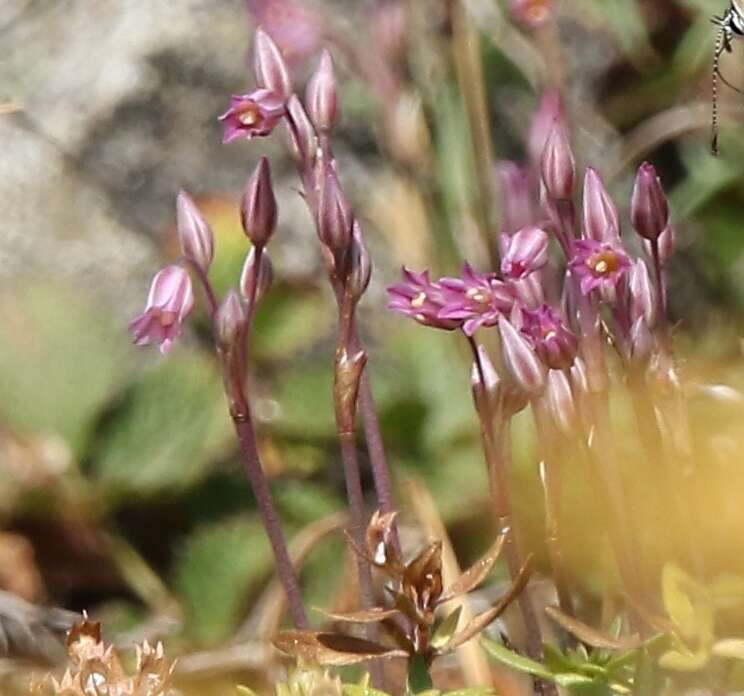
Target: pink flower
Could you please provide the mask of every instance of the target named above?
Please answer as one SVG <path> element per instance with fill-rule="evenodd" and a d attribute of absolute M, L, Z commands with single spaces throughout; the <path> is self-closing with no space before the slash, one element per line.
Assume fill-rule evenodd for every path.
<path fill-rule="evenodd" d="M 557 313 L 546 304 L 536 310 L 523 310 L 523 320 L 522 331 L 527 337 L 544 364 L 551 369 L 565 369 L 572 365 L 576 356 L 578 348 L 578 340 L 575 334 L 566 326 Z"/>
<path fill-rule="evenodd" d="M 514 294 L 510 286 L 502 281 L 493 273 L 482 274 L 475 271 L 469 264 L 465 264 L 461 276 L 457 278 L 444 278 L 439 282 L 444 291 L 445 303 L 439 313 L 439 319 L 458 320 L 463 321 L 462 330 L 471 337 L 480 326 L 495 326 L 502 315 L 510 311 L 514 303 Z"/>
<path fill-rule="evenodd" d="M 218 118 L 224 126 L 223 143 L 227 143 L 242 137 L 248 138 L 266 136 L 270 134 L 285 114 L 285 104 L 282 98 L 275 93 L 267 89 L 259 88 L 247 95 L 232 95 L 230 108 Z"/>
<path fill-rule="evenodd" d="M 171 348 L 175 340 L 181 335 L 183 322 L 192 309 L 194 300 L 190 276 L 182 266 L 171 265 L 158 272 L 153 279 L 145 310 L 128 325 L 133 334 L 134 342 L 137 346 L 153 343 L 160 343 L 160 352 L 165 355 Z"/>
<path fill-rule="evenodd" d="M 597 288 L 604 290 L 614 291 L 629 269 L 631 264 L 630 260 L 626 253 L 619 247 L 608 243 L 601 243 L 594 240 L 585 239 L 576 241 L 574 245 L 575 254 L 569 265 L 572 274 L 580 279 L 581 291 L 585 296 Z"/>
<path fill-rule="evenodd" d="M 546 232 L 534 225 L 522 228 L 510 237 L 506 235 L 502 242 L 503 255 L 501 269 L 503 276 L 510 279 L 522 279 L 543 267 L 548 261 L 549 238 Z"/>
<path fill-rule="evenodd" d="M 403 267 L 404 282 L 392 286 L 387 289 L 390 298 L 388 309 L 401 313 L 414 319 L 423 325 L 446 330 L 453 330 L 461 326 L 462 322 L 456 319 L 446 319 L 440 318 L 439 314 L 445 303 L 443 289 L 439 283 L 430 281 L 428 271 L 417 273 Z"/>

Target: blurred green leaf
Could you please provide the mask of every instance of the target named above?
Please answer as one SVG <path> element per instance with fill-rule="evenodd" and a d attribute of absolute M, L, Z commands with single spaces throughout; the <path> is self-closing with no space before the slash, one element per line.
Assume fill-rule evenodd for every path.
<path fill-rule="evenodd" d="M 193 484 L 203 473 L 208 463 L 229 449 L 233 435 L 216 363 L 203 355 L 180 348 L 165 359 L 150 353 L 156 365 L 142 374 L 123 405 L 114 415 L 102 433 L 99 451 L 93 461 L 93 475 L 102 483 L 121 494 L 152 494 L 163 491 L 173 492 Z"/>
<path fill-rule="evenodd" d="M 264 530 L 258 520 L 235 518 L 200 528 L 185 541 L 175 562 L 174 585 L 184 605 L 187 634 L 198 643 L 210 645 L 225 639 L 242 620 L 249 593 L 273 568 L 273 557 Z"/>
<path fill-rule="evenodd" d="M 0 308 L 0 417 L 13 428 L 34 433 L 60 435 L 78 455 L 84 450 L 100 413 L 127 372 L 126 349 L 130 342 L 123 325 L 116 327 L 109 311 L 93 304 L 92 300 L 71 287 L 44 285 L 37 282 L 4 292 Z"/>
<path fill-rule="evenodd" d="M 334 437 L 336 431 L 332 389 L 333 381 L 332 359 L 330 355 L 327 364 L 316 365 L 308 362 L 301 367 L 284 369 L 278 379 L 277 396 L 280 408 L 277 425 L 284 434 L 298 437 L 302 439 Z"/>
<path fill-rule="evenodd" d="M 431 641 L 432 646 L 436 649 L 440 648 L 448 643 L 456 631 L 462 608 L 461 604 L 449 614 L 436 628 L 433 633 Z"/>
<path fill-rule="evenodd" d="M 518 671 L 527 673 L 550 681 L 554 681 L 555 677 L 547 668 L 538 662 L 524 656 L 518 654 L 502 645 L 488 638 L 482 638 L 481 643 L 488 654 L 500 663 Z"/>

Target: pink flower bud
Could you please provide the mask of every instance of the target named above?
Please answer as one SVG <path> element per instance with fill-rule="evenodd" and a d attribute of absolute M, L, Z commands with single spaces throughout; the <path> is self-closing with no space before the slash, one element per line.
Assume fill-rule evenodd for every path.
<path fill-rule="evenodd" d="M 249 139 L 269 135 L 285 114 L 284 98 L 263 87 L 245 95 L 233 95 L 231 99 L 230 108 L 217 119 L 223 124 L 223 143 L 228 143 L 242 137 Z"/>
<path fill-rule="evenodd" d="M 306 97 L 306 101 L 310 118 L 317 129 L 321 131 L 330 131 L 337 123 L 339 117 L 337 99 L 337 88 L 332 59 L 329 51 L 324 49 L 318 67 L 308 83 Z"/>
<path fill-rule="evenodd" d="M 533 395 L 541 391 L 544 385 L 546 373 L 546 369 L 525 337 L 513 327 L 503 315 L 498 322 L 501 341 L 504 366 L 515 383 L 527 393 Z"/>
<path fill-rule="evenodd" d="M 214 240 L 212 230 L 191 198 L 185 191 L 181 190 L 177 197 L 177 230 L 181 249 L 184 257 L 198 266 L 206 274 L 214 257 Z"/>
<path fill-rule="evenodd" d="M 353 233 L 349 249 L 348 270 L 348 275 L 346 279 L 346 286 L 354 301 L 358 301 L 367 289 L 370 281 L 372 269 L 372 264 L 370 254 L 362 235 L 360 226 L 356 220 L 354 220 L 353 227 Z"/>
<path fill-rule="evenodd" d="M 333 253 L 341 253 L 347 249 L 351 240 L 353 217 L 353 213 L 339 182 L 335 171 L 329 166 L 326 171 L 321 184 L 318 208 L 318 232 L 321 240 Z"/>
<path fill-rule="evenodd" d="M 218 308 L 215 318 L 215 328 L 216 338 L 221 348 L 229 350 L 235 347 L 240 339 L 247 320 L 246 311 L 238 293 L 235 289 L 231 288 Z"/>
<path fill-rule="evenodd" d="M 654 348 L 654 341 L 648 325 L 644 317 L 640 315 L 632 325 L 630 333 L 630 356 L 632 361 L 639 365 L 647 365 L 650 359 Z"/>
<path fill-rule="evenodd" d="M 620 235 L 620 223 L 617 210 L 598 173 L 595 169 L 589 167 L 586 171 L 584 183 L 583 198 L 583 221 L 584 237 L 600 242 L 618 243 Z"/>
<path fill-rule="evenodd" d="M 268 34 L 259 28 L 255 34 L 254 57 L 254 71 L 258 85 L 273 92 L 284 100 L 288 99 L 293 90 L 287 67 L 279 48 Z"/>
<path fill-rule="evenodd" d="M 565 115 L 560 92 L 556 89 L 550 89 L 543 94 L 530 126 L 527 145 L 530 159 L 535 166 L 539 165 L 549 135 L 556 121 L 566 128 Z"/>
<path fill-rule="evenodd" d="M 246 257 L 241 273 L 239 284 L 239 290 L 242 297 L 249 307 L 251 303 L 251 298 L 253 298 L 253 304 L 257 306 L 269 290 L 273 281 L 273 267 L 266 250 L 262 250 L 258 272 L 258 279 L 256 279 L 256 248 L 252 247 Z"/>
<path fill-rule="evenodd" d="M 511 279 L 522 279 L 547 264 L 549 240 L 548 234 L 537 226 L 529 226 L 521 229 L 510 237 L 506 236 L 503 242 L 504 251 L 501 266 L 503 277 Z"/>
<path fill-rule="evenodd" d="M 262 157 L 248 184 L 241 201 L 241 221 L 245 233 L 255 247 L 264 247 L 275 230 L 277 218 L 277 206 L 272 184 L 270 166 L 266 157 Z"/>
<path fill-rule="evenodd" d="M 289 100 L 287 106 L 288 114 L 290 125 L 289 131 L 292 142 L 294 156 L 299 162 L 313 161 L 315 157 L 318 146 L 316 132 L 300 100 L 296 95 L 292 95 Z"/>
<path fill-rule="evenodd" d="M 153 343 L 160 343 L 160 351 L 163 355 L 168 352 L 177 338 L 181 335 L 183 322 L 192 310 L 194 300 L 190 276 L 182 266 L 172 265 L 161 270 L 153 278 L 145 310 L 128 325 L 137 346 Z"/>
<path fill-rule="evenodd" d="M 638 234 L 647 239 L 652 240 L 657 239 L 669 224 L 669 211 L 668 202 L 655 169 L 650 163 L 645 162 L 640 166 L 635 181 L 631 201 L 631 221 Z"/>
<path fill-rule="evenodd" d="M 666 265 L 674 253 L 676 244 L 676 234 L 673 226 L 669 223 L 659 236 L 657 242 L 658 246 L 659 260 L 662 267 Z M 653 247 L 651 241 L 644 239 L 642 241 L 646 253 L 651 257 L 653 256 Z"/>
<path fill-rule="evenodd" d="M 578 422 L 576 405 L 569 380 L 564 371 L 555 369 L 548 372 L 546 389 L 549 412 L 555 424 L 564 435 L 570 436 L 576 432 Z"/>
<path fill-rule="evenodd" d="M 575 174 L 575 162 L 565 127 L 560 122 L 556 121 L 549 133 L 541 159 L 541 175 L 549 197 L 555 200 L 563 200 L 570 199 L 573 193 Z"/>
<path fill-rule="evenodd" d="M 640 317 L 644 318 L 648 326 L 653 326 L 655 321 L 656 307 L 655 291 L 646 263 L 639 258 L 633 264 L 630 270 L 628 287 L 630 296 L 630 318 L 634 322 Z"/>

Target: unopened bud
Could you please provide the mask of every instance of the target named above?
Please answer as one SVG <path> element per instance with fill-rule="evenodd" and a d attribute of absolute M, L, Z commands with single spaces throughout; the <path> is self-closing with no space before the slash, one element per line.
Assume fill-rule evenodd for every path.
<path fill-rule="evenodd" d="M 630 313 L 631 319 L 634 323 L 640 316 L 644 318 L 648 326 L 653 326 L 655 321 L 656 305 L 655 290 L 648 271 L 648 267 L 641 258 L 634 262 L 629 275 Z"/>
<path fill-rule="evenodd" d="M 318 231 L 321 241 L 335 254 L 343 253 L 348 247 L 351 239 L 353 216 L 349 203 L 341 187 L 336 174 L 330 165 L 324 174 L 320 190 L 318 209 Z"/>
<path fill-rule="evenodd" d="M 181 190 L 177 197 L 177 230 L 181 249 L 184 257 L 198 266 L 205 274 L 208 270 L 214 255 L 214 237 L 211 229 L 192 199 L 185 191 Z"/>
<path fill-rule="evenodd" d="M 531 395 L 537 394 L 543 388 L 545 379 L 546 369 L 525 337 L 518 332 L 506 318 L 501 317 L 498 324 L 501 340 L 504 366 L 515 383 L 527 393 Z"/>
<path fill-rule="evenodd" d="M 323 50 L 319 65 L 308 84 L 306 96 L 306 101 L 310 118 L 317 129 L 321 131 L 330 131 L 337 124 L 339 116 L 337 98 L 337 88 L 332 59 L 329 50 Z"/>
<path fill-rule="evenodd" d="M 569 436 L 576 432 L 577 424 L 577 412 L 570 382 L 565 372 L 561 370 L 549 370 L 547 378 L 547 384 L 546 388 L 549 411 L 555 424 L 563 434 Z"/>
<path fill-rule="evenodd" d="M 562 123 L 555 121 L 547 139 L 541 160 L 541 173 L 544 184 L 549 197 L 555 200 L 566 200 L 571 198 L 573 193 L 575 174 L 575 161 L 568 138 L 566 130 Z"/>
<path fill-rule="evenodd" d="M 565 116 L 561 94 L 558 89 L 551 89 L 543 93 L 530 125 L 527 146 L 531 162 L 538 167 L 550 132 L 556 122 L 560 123 L 565 127 Z"/>
<path fill-rule="evenodd" d="M 280 50 L 268 34 L 259 28 L 255 34 L 254 59 L 254 70 L 258 85 L 272 91 L 285 100 L 292 94 L 292 86 L 287 67 Z"/>
<path fill-rule="evenodd" d="M 292 95 L 287 104 L 288 117 L 290 121 L 290 126 L 289 130 L 292 144 L 293 153 L 296 159 L 301 162 L 312 162 L 315 157 L 318 145 L 316 132 L 309 118 L 305 109 L 297 95 Z"/>
<path fill-rule="evenodd" d="M 655 169 L 650 163 L 645 162 L 640 166 L 635 181 L 631 201 L 631 221 L 638 234 L 650 240 L 657 239 L 666 228 L 669 222 L 669 210 L 667 198 Z"/>
<path fill-rule="evenodd" d="M 240 294 L 247 304 L 257 306 L 269 290 L 273 281 L 273 266 L 265 249 L 261 252 L 258 272 L 258 278 L 256 278 L 256 248 L 252 247 L 246 257 L 242 270 L 239 283 Z"/>
<path fill-rule="evenodd" d="M 215 318 L 215 327 L 217 340 L 221 348 L 228 350 L 235 347 L 240 338 L 247 319 L 244 306 L 237 291 L 234 288 L 229 290 L 226 296 L 221 304 L 218 308 Z"/>
<path fill-rule="evenodd" d="M 599 242 L 618 243 L 620 235 L 620 224 L 617 210 L 600 176 L 596 170 L 590 167 L 586 171 L 584 183 L 583 198 L 583 228 L 585 237 Z"/>
<path fill-rule="evenodd" d="M 372 264 L 370 254 L 362 235 L 360 227 L 356 219 L 353 225 L 354 229 L 349 249 L 348 270 L 348 275 L 346 281 L 346 286 L 354 301 L 358 301 L 367 289 L 370 281 L 372 269 Z"/>
<path fill-rule="evenodd" d="M 630 333 L 630 356 L 633 362 L 639 365 L 647 365 L 651 357 L 654 347 L 654 340 L 646 320 L 643 316 L 639 316 L 632 326 Z"/>
<path fill-rule="evenodd" d="M 522 279 L 547 264 L 548 256 L 549 238 L 546 232 L 535 225 L 524 227 L 502 241 L 504 252 L 501 265 L 501 271 L 505 278 L 514 279 Z"/>
<path fill-rule="evenodd" d="M 248 184 L 241 203 L 241 219 L 244 231 L 254 246 L 261 247 L 265 246 L 276 227 L 277 215 L 277 206 L 272 184 L 270 168 L 267 158 L 262 157 Z"/>
<path fill-rule="evenodd" d="M 658 238 L 657 243 L 658 247 L 659 261 L 662 267 L 666 266 L 668 262 L 674 253 L 676 245 L 676 233 L 672 225 L 668 224 Z M 643 242 L 644 248 L 649 256 L 653 256 L 653 247 L 651 241 L 644 239 Z"/>

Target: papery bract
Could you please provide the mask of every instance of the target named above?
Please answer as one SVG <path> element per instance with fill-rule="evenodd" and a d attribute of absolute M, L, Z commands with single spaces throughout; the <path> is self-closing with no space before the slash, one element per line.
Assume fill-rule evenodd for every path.
<path fill-rule="evenodd" d="M 586 295 L 596 289 L 615 291 L 619 283 L 628 270 L 631 264 L 629 257 L 618 245 L 597 242 L 593 240 L 577 240 L 574 246 L 575 255 L 568 265 L 572 274 L 579 279 L 581 291 Z"/>
<path fill-rule="evenodd" d="M 242 95 L 232 95 L 230 103 L 230 108 L 217 119 L 223 123 L 223 143 L 228 143 L 241 137 L 248 138 L 266 136 L 270 134 L 285 114 L 285 103 L 281 96 L 270 90 L 264 88 L 260 88 L 248 94 Z"/>
<path fill-rule="evenodd" d="M 440 318 L 461 320 L 463 331 L 471 337 L 480 326 L 496 326 L 500 316 L 511 311 L 514 301 L 514 294 L 511 288 L 492 273 L 479 273 L 466 263 L 460 277 L 454 278 L 443 278 L 440 282 L 444 292 L 445 304 L 439 314 Z"/>
<path fill-rule="evenodd" d="M 441 318 L 439 314 L 445 303 L 443 289 L 439 283 L 430 281 L 428 271 L 417 273 L 403 267 L 404 282 L 392 286 L 387 289 L 389 297 L 388 309 L 401 313 L 414 319 L 423 325 L 446 330 L 453 330 L 462 326 L 462 320 Z"/>
<path fill-rule="evenodd" d="M 193 308 L 193 291 L 190 276 L 182 266 L 171 265 L 158 272 L 153 279 L 144 312 L 128 324 L 136 345 L 159 344 L 161 353 L 165 354 L 171 349 L 174 342 L 181 334 L 183 322 Z"/>

